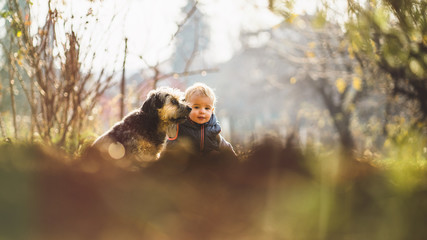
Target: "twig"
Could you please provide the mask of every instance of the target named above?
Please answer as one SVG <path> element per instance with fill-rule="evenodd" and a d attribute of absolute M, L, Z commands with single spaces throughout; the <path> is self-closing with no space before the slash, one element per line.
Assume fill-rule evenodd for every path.
<path fill-rule="evenodd" d="M 172 43 L 172 41 L 181 30 L 181 29 L 192 15 L 194 14 L 197 9 L 198 0 L 196 0 L 192 8 L 187 14 L 185 18 L 181 23 L 177 25 L 177 29 L 176 32 L 172 35 L 170 43 L 171 41 Z"/>
<path fill-rule="evenodd" d="M 13 67 L 14 63 L 12 60 L 12 54 L 10 51 L 8 55 L 9 63 L 9 83 L 10 93 L 11 103 L 13 122 L 14 131 L 14 135 L 15 139 L 18 139 L 18 132 L 16 118 L 16 106 L 14 94 L 14 78 L 15 72 Z M 10 45 L 12 45 L 12 36 L 10 40 L 11 40 Z M 9 48 L 12 49 L 12 46 Z"/>
<path fill-rule="evenodd" d="M 124 116 L 124 108 L 125 90 L 125 72 L 126 66 L 127 48 L 127 43 L 128 39 L 126 37 L 125 40 L 125 45 L 124 56 L 123 65 L 121 82 L 120 87 L 121 92 L 120 99 L 120 118 L 121 120 Z"/>
<path fill-rule="evenodd" d="M 0 130 L 2 134 L 3 138 L 7 138 L 3 122 L 1 114 L 1 111 L 0 113 Z"/>

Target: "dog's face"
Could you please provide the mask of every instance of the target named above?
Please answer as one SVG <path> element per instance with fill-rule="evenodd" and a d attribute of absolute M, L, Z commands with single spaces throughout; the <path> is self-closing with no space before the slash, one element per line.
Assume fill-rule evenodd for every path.
<path fill-rule="evenodd" d="M 158 115 L 160 120 L 161 121 L 166 124 L 180 123 L 184 121 L 188 116 L 191 111 L 191 108 L 181 100 L 182 96 L 182 92 L 176 89 L 168 88 L 163 87 L 152 91 L 147 95 L 147 99 L 144 103 L 142 107 L 142 111 L 149 113 L 154 113 L 155 110 Z"/>

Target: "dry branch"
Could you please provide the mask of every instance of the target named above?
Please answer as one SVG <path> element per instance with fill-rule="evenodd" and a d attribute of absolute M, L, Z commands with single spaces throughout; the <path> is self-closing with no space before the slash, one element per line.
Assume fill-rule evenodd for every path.
<path fill-rule="evenodd" d="M 99 98 L 112 84 L 114 72 L 106 74 L 103 69 L 96 80 L 92 70 L 83 72 L 81 57 L 88 54 L 81 51 L 79 42 L 81 38 L 71 29 L 66 35 L 66 41 L 61 44 L 57 30 L 61 17 L 56 9 L 51 9 L 51 1 L 47 3 L 49 9 L 43 25 L 36 34 L 30 35 L 31 24 L 26 23 L 24 16 L 29 16 L 29 6 L 23 7 L 18 4 L 18 0 L 8 0 L 9 11 L 13 13 L 12 21 L 7 30 L 11 38 L 10 62 L 11 77 L 15 76 L 19 80 L 20 86 L 25 95 L 31 111 L 31 130 L 35 126 L 36 134 L 48 144 L 63 146 L 68 144 L 72 141 L 79 139 L 80 133 L 87 124 L 87 120 Z M 16 32 L 20 32 L 23 36 L 17 36 Z"/>

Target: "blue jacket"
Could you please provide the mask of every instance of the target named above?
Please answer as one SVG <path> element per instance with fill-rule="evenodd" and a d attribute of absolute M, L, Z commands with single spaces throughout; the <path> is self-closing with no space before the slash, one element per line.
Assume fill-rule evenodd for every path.
<path fill-rule="evenodd" d="M 185 139 L 189 140 L 194 150 L 204 153 L 207 153 L 213 151 L 220 151 L 226 148 L 234 152 L 234 151 L 230 143 L 227 142 L 219 133 L 221 132 L 221 128 L 216 118 L 215 114 L 213 114 L 208 122 L 203 124 L 199 124 L 194 122 L 188 118 L 185 122 L 181 124 L 177 124 L 172 130 L 168 130 L 167 148 L 177 143 L 181 142 Z"/>

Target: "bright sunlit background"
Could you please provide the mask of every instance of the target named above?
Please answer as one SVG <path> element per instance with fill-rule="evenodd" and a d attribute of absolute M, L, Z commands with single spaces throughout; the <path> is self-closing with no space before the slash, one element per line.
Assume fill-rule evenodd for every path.
<path fill-rule="evenodd" d="M 94 68 L 100 68 L 107 66 L 121 67 L 122 61 L 114 62 L 118 59 L 123 59 L 124 49 L 124 39 L 128 38 L 128 57 L 126 65 L 129 75 L 148 66 L 141 59 L 141 56 L 150 66 L 169 59 L 175 49 L 173 35 L 178 30 L 177 25 L 183 22 L 186 15 L 182 10 L 188 2 L 184 0 L 162 0 L 158 1 L 144 0 L 119 0 L 99 1 L 76 0 L 67 2 L 59 1 L 52 1 L 51 5 L 57 7 L 64 19 L 68 19 L 65 28 L 70 30 L 70 25 L 73 24 L 73 30 L 85 32 L 84 39 L 81 44 L 102 57 L 98 58 Z M 207 64 L 214 65 L 229 60 L 235 52 L 242 48 L 239 39 L 241 31 L 254 31 L 271 28 L 283 19 L 268 10 L 268 1 L 258 0 L 247 1 L 243 0 L 200 0 L 197 7 L 204 16 L 210 29 L 209 33 L 210 43 L 207 50 L 203 53 Z M 307 13 L 313 13 L 320 1 L 312 0 L 310 1 L 296 1 L 294 8 L 296 14 Z M 45 1 L 33 1 L 32 17 L 42 22 L 46 16 L 47 8 Z M 37 31 L 37 26 L 33 24 L 33 31 Z M 91 46 L 87 46 L 90 38 Z"/>
<path fill-rule="evenodd" d="M 319 100 L 312 93 L 307 94 L 314 97 L 290 101 L 284 101 L 280 110 L 273 109 L 269 103 L 304 95 L 302 89 L 292 91 L 287 85 L 293 85 L 303 78 L 308 69 L 314 70 L 321 65 L 298 59 L 304 56 L 311 58 L 316 57 L 315 48 L 323 45 L 322 40 L 315 36 L 317 30 L 312 27 L 309 21 L 317 21 L 315 14 L 318 10 L 329 11 L 327 19 L 342 28 L 346 15 L 346 2 L 314 0 L 308 1 L 295 1 L 291 9 L 292 13 L 287 19 L 269 9 L 269 1 L 263 0 L 202 0 L 198 1 L 176 0 L 153 1 L 149 0 L 123 0 L 93 1 L 83 0 L 63 1 L 49 1 L 51 9 L 58 11 L 53 54 L 62 58 L 53 62 L 59 70 L 64 61 L 67 48 L 68 34 L 74 32 L 78 38 L 79 50 L 80 71 L 95 74 L 102 72 L 115 73 L 113 82 L 118 83 L 122 78 L 123 65 L 125 60 L 125 78 L 127 83 L 125 113 L 140 106 L 149 90 L 156 86 L 167 85 L 184 89 L 194 81 L 203 81 L 216 89 L 219 101 L 217 111 L 224 130 L 223 133 L 228 139 L 239 138 L 251 141 L 250 134 L 265 134 L 267 128 L 274 126 L 281 129 L 275 132 L 284 137 L 297 123 L 302 111 L 298 104 L 307 100 L 322 107 Z M 119 88 L 115 87 L 103 95 L 100 104 L 94 107 L 93 114 L 103 114 L 101 127 L 95 130 L 99 134 L 109 128 L 120 116 L 117 111 Z M 33 0 L 30 5 L 31 16 L 25 16 L 32 35 L 36 36 L 46 21 L 48 14 L 48 5 L 46 1 Z M 312 129 L 309 122 L 298 127 L 303 140 Z M 333 78 L 345 77 L 349 79 L 356 77 L 355 73 L 342 73 L 335 71 Z M 0 18 L 0 25 L 7 26 L 6 21 L 10 21 L 10 17 Z M 237 102 L 235 92 L 239 89 L 244 89 Z M 330 126 L 330 122 L 322 120 L 319 127 Z M 337 68 L 342 68 L 343 61 L 337 59 Z M 349 84 L 338 80 L 342 89 Z M 331 44 L 345 44 L 334 39 Z M 3 27 L 0 35 L 5 36 L 6 31 Z M 22 57 L 21 51 L 16 51 L 17 57 Z M 33 41 L 39 44 L 40 39 L 35 37 Z M 276 1 L 280 4 L 293 1 Z M 324 117 L 328 116 L 324 112 L 318 114 Z M 96 118 L 88 116 L 89 121 Z M 319 133 L 313 133 L 317 139 Z M 193 12 L 192 6 L 198 8 Z M 305 17 L 295 18 L 299 15 Z"/>

